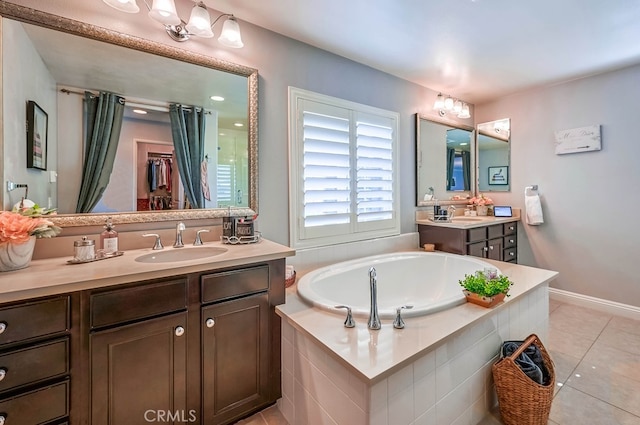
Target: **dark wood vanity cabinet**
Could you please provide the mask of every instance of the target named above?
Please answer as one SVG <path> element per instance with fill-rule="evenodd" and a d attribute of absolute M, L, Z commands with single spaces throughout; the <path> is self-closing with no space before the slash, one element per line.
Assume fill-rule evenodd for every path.
<path fill-rule="evenodd" d="M 435 244 L 436 250 L 491 259 L 500 261 L 517 262 L 517 221 L 464 229 L 454 228 L 432 225 L 418 224 L 420 247 L 428 243 Z"/>
<path fill-rule="evenodd" d="M 270 368 L 271 364 L 269 314 L 269 268 L 265 266 L 248 268 L 206 275 L 201 278 L 202 314 L 202 359 L 203 371 L 202 376 L 203 424 L 229 423 L 266 404 L 272 399 L 271 394 Z"/>
<path fill-rule="evenodd" d="M 96 291 L 85 295 L 89 302 L 90 392 L 90 416 L 92 425 L 145 424 L 156 421 L 159 414 L 166 416 L 166 412 L 186 412 L 187 344 L 188 323 L 187 318 L 187 278 L 177 278 L 154 283 L 147 283 L 131 287 Z"/>
<path fill-rule="evenodd" d="M 7 424 L 53 424 L 66 423 L 69 418 L 70 408 L 70 380 L 71 296 L 61 296 L 4 305 L 0 307 L 0 422 Z"/>
<path fill-rule="evenodd" d="M 152 422 L 189 423 L 208 425 L 232 423 L 275 402 L 280 395 L 280 323 L 274 306 L 284 302 L 284 260 L 275 260 L 266 263 L 205 273 L 200 273 L 87 292 L 83 297 L 87 306 L 86 320 L 89 331 L 89 358 L 88 367 L 90 398 L 87 402 L 91 425 L 140 425 Z"/>

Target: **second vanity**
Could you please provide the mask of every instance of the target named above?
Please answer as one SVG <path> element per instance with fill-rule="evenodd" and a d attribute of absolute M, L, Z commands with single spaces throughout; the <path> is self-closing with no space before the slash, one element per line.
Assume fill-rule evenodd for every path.
<path fill-rule="evenodd" d="M 514 210 L 514 217 L 473 216 L 456 216 L 449 222 L 435 222 L 430 220 L 424 215 L 417 214 L 416 221 L 418 228 L 421 248 L 425 244 L 434 244 L 436 250 L 458 254 L 469 255 L 501 261 L 517 263 L 517 223 L 520 219 L 520 210 Z"/>
<path fill-rule="evenodd" d="M 68 265 L 63 257 L 33 261 L 28 269 L 0 274 L 0 415 L 6 424 L 145 424 L 151 422 L 213 424 L 231 423 L 276 401 L 280 396 L 280 319 L 275 313 L 275 306 L 285 302 L 284 280 L 285 258 L 294 254 L 293 249 L 265 240 L 257 244 L 241 245 L 206 244 L 219 249 L 215 256 L 177 261 L 141 262 L 136 260 L 154 254 L 150 249 L 126 251 L 121 257 L 86 264 Z M 195 251 L 205 247 L 184 247 L 179 252 Z M 171 252 L 170 247 L 158 253 Z"/>

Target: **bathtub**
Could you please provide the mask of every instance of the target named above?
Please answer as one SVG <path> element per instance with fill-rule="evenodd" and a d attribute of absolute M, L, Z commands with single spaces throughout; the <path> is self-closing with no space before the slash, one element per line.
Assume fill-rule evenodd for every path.
<path fill-rule="evenodd" d="M 335 264 L 317 269 L 303 276 L 297 283 L 297 294 L 309 304 L 325 310 L 337 312 L 336 305 L 346 305 L 351 307 L 355 316 L 368 317 L 370 307 L 369 268 L 375 266 L 377 274 L 377 287 L 379 315 L 381 319 L 391 319 L 395 317 L 396 308 L 405 305 L 413 305 L 412 309 L 403 311 L 403 317 L 419 316 L 433 313 L 465 303 L 465 299 L 458 281 L 466 275 L 488 267 L 496 269 L 496 267 L 478 258 L 445 253 L 423 252 L 402 252 L 367 257 Z"/>

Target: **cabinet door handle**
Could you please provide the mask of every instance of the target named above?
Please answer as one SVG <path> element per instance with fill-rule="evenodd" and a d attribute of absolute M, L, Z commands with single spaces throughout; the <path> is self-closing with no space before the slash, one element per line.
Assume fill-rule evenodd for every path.
<path fill-rule="evenodd" d="M 515 257 L 515 253 L 514 252 L 510 252 L 509 255 L 513 257 L 514 255 Z"/>
<path fill-rule="evenodd" d="M 212 318 L 208 318 L 205 323 L 206 323 L 207 328 L 212 328 L 215 324 L 215 320 Z"/>
<path fill-rule="evenodd" d="M 486 253 L 487 252 L 489 248 L 485 246 L 483 249 Z"/>
<path fill-rule="evenodd" d="M 514 230 L 515 229 L 514 226 L 509 226 L 509 230 Z"/>
<path fill-rule="evenodd" d="M 8 325 L 6 322 L 0 322 L 0 334 L 5 333 L 3 332 L 7 329 Z M 2 425 L 1 422 L 0 425 Z"/>
<path fill-rule="evenodd" d="M 511 239 L 508 241 L 511 243 L 515 243 L 515 240 Z"/>
<path fill-rule="evenodd" d="M 175 335 L 179 337 L 185 334 L 185 329 L 181 326 L 179 326 L 175 328 Z"/>
<path fill-rule="evenodd" d="M 7 369 L 3 367 L 4 368 L 0 368 L 0 381 L 3 381 L 6 376 L 7 372 Z"/>
<path fill-rule="evenodd" d="M 3 414 L 1 414 L 0 417 L 0 425 L 4 425 L 5 424 L 6 416 Z"/>
<path fill-rule="evenodd" d="M 489 246 L 489 249 L 492 250 L 494 249 L 494 246 Z"/>

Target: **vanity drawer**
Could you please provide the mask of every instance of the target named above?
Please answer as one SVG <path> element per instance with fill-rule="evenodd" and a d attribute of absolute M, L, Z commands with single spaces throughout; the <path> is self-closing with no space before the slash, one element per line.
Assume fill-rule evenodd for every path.
<path fill-rule="evenodd" d="M 64 332 L 69 331 L 70 325 L 69 296 L 61 297 L 13 306 L 0 309 L 0 345 L 20 342 Z"/>
<path fill-rule="evenodd" d="M 503 257 L 504 255 L 503 261 L 508 262 L 516 262 L 517 260 L 517 250 L 516 246 L 511 248 L 505 249 L 503 252 Z"/>
<path fill-rule="evenodd" d="M 130 322 L 187 309 L 187 278 L 154 283 L 150 283 L 134 287 L 113 290 L 105 292 L 90 294 L 91 324 L 92 329 Z"/>
<path fill-rule="evenodd" d="M 20 350 L 16 350 L 0 355 L 0 392 L 47 379 L 65 375 L 69 373 L 69 339 L 65 338 L 60 340 L 33 346 Z"/>
<path fill-rule="evenodd" d="M 504 223 L 503 226 L 503 233 L 504 235 L 508 235 L 515 234 L 517 230 L 517 222 L 510 222 L 508 223 Z"/>
<path fill-rule="evenodd" d="M 503 247 L 505 248 L 509 248 L 516 247 L 517 245 L 517 236 L 518 235 L 514 234 L 513 235 L 509 235 L 504 237 Z"/>
<path fill-rule="evenodd" d="M 488 239 L 493 239 L 501 237 L 504 235 L 503 226 L 502 224 L 499 224 L 495 225 L 487 226 L 487 231 Z"/>
<path fill-rule="evenodd" d="M 69 413 L 69 380 L 61 383 L 4 400 L 0 402 L 0 415 L 4 416 L 6 425 L 17 424 L 25 425 L 28 424 L 41 424 L 66 417 Z"/>
<path fill-rule="evenodd" d="M 201 301 L 205 303 L 218 301 L 230 298 L 268 290 L 269 286 L 269 267 L 266 265 L 261 266 L 206 275 L 201 277 Z"/>
<path fill-rule="evenodd" d="M 467 231 L 468 240 L 466 241 L 471 242 L 482 241 L 487 239 L 487 231 L 485 226 L 482 227 L 472 228 Z"/>

